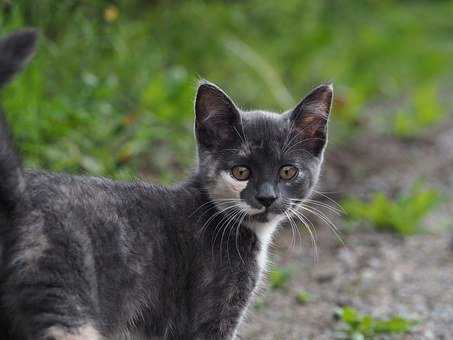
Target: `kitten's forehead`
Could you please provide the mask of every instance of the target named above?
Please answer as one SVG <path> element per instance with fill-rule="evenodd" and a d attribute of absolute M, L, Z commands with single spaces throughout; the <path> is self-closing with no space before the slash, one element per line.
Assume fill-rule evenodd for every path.
<path fill-rule="evenodd" d="M 243 154 L 259 150 L 268 151 L 274 151 L 271 149 L 280 148 L 286 139 L 287 138 L 289 123 L 287 117 L 282 114 L 266 111 L 247 111 L 241 113 L 242 126 L 243 130 L 241 133 L 244 134 L 245 143 L 243 143 L 242 152 Z"/>
<path fill-rule="evenodd" d="M 269 111 L 259 110 L 255 110 L 251 111 L 241 111 L 241 116 L 243 120 L 248 121 L 258 121 L 263 120 L 271 122 L 274 121 L 280 121 L 283 119 L 282 114 Z"/>

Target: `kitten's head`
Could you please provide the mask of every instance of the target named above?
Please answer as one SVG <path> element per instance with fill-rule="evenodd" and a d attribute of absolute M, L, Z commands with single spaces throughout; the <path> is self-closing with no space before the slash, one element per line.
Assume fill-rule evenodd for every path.
<path fill-rule="evenodd" d="M 219 209 L 232 212 L 240 211 L 239 215 L 253 221 L 265 222 L 288 213 L 305 198 L 310 194 L 318 178 L 327 139 L 327 123 L 333 95 L 332 85 L 322 85 L 316 88 L 301 101 L 293 110 L 280 114 L 261 111 L 241 111 L 221 89 L 211 83 L 202 83 L 198 90 L 195 107 L 196 115 L 195 130 L 198 143 L 199 164 L 198 173 L 210 197 L 216 204 Z"/>

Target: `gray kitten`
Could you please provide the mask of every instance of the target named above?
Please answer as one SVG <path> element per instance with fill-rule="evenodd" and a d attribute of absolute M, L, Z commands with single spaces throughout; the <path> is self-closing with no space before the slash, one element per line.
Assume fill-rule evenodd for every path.
<path fill-rule="evenodd" d="M 183 182 L 170 188 L 143 182 L 117 182 L 102 178 L 73 176 L 39 171 L 24 171 L 13 147 L 3 115 L 0 124 L 0 241 L 1 245 L 0 288 L 0 338 L 8 340 L 98 340 L 118 337 L 148 339 L 152 338 L 190 340 L 234 339 L 241 321 L 266 265 L 268 245 L 279 224 L 296 211 L 302 200 L 308 196 L 317 181 L 326 143 L 327 122 L 333 95 L 331 85 L 322 85 L 316 88 L 294 109 L 282 114 L 260 111 L 241 111 L 225 93 L 215 85 L 206 82 L 199 85 L 195 106 L 195 132 L 198 144 L 198 165 L 193 174 Z M 33 31 L 20 31 L 0 41 L 0 86 L 5 84 L 33 53 L 36 35 Z"/>

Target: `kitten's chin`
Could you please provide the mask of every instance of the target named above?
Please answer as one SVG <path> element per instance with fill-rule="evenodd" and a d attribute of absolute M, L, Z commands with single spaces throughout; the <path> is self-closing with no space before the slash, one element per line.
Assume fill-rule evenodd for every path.
<path fill-rule="evenodd" d="M 257 209 L 259 208 L 254 208 L 249 206 L 246 210 L 247 214 L 247 218 L 249 222 L 268 222 L 268 214 L 269 216 L 267 209 L 264 207 Z"/>
<path fill-rule="evenodd" d="M 247 207 L 246 211 L 247 211 L 248 216 L 254 216 L 262 214 L 266 214 L 266 209 L 267 208 L 263 207 L 259 209 L 250 207 Z"/>
<path fill-rule="evenodd" d="M 281 212 L 276 209 L 262 207 L 260 208 L 256 208 L 249 206 L 247 206 L 245 210 L 247 213 L 247 218 L 249 222 L 251 222 L 266 223 L 271 222 L 284 216 L 284 212 Z"/>
<path fill-rule="evenodd" d="M 275 220 L 281 219 L 282 215 L 283 214 L 280 214 L 268 211 L 264 208 L 261 212 L 253 214 L 248 214 L 248 220 L 251 222 L 266 223 L 271 222 Z"/>

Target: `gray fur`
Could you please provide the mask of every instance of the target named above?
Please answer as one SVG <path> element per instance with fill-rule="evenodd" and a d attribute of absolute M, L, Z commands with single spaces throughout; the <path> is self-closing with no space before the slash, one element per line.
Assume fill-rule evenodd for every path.
<path fill-rule="evenodd" d="M 203 82 L 198 90 L 195 108 L 196 114 L 195 130 L 198 143 L 198 167 L 186 181 L 170 188 L 143 182 L 117 182 L 102 178 L 75 176 L 38 171 L 23 171 L 7 134 L 1 134 L 0 173 L 0 241 L 2 250 L 0 273 L 0 338 L 7 340 L 96 340 L 133 335 L 145 339 L 200 340 L 233 339 L 265 267 L 267 246 L 278 225 L 288 213 L 288 200 L 292 199 L 291 207 L 297 208 L 298 202 L 308 196 L 317 180 L 326 141 L 326 122 L 332 97 L 332 88 L 326 85 L 317 88 L 294 110 L 280 115 L 261 111 L 243 112 L 215 85 Z M 10 70 L 9 65 L 21 65 L 30 53 L 15 53 L 14 48 L 0 49 L 0 68 L 6 76 L 0 82 L 6 82 L 19 67 Z M 234 165 L 247 165 L 251 170 L 251 178 L 245 182 L 237 182 L 229 172 Z M 299 170 L 297 177 L 285 183 L 278 178 L 279 167 L 293 163 Z M 269 207 L 264 207 L 256 197 L 262 191 L 276 195 L 275 200 Z M 9 38 L 8 44 L 0 42 L 0 46 L 15 46 L 18 34 Z M 28 52 L 33 50 L 34 39 L 29 39 Z M 2 121 L 1 130 L 7 131 L 6 123 Z"/>

